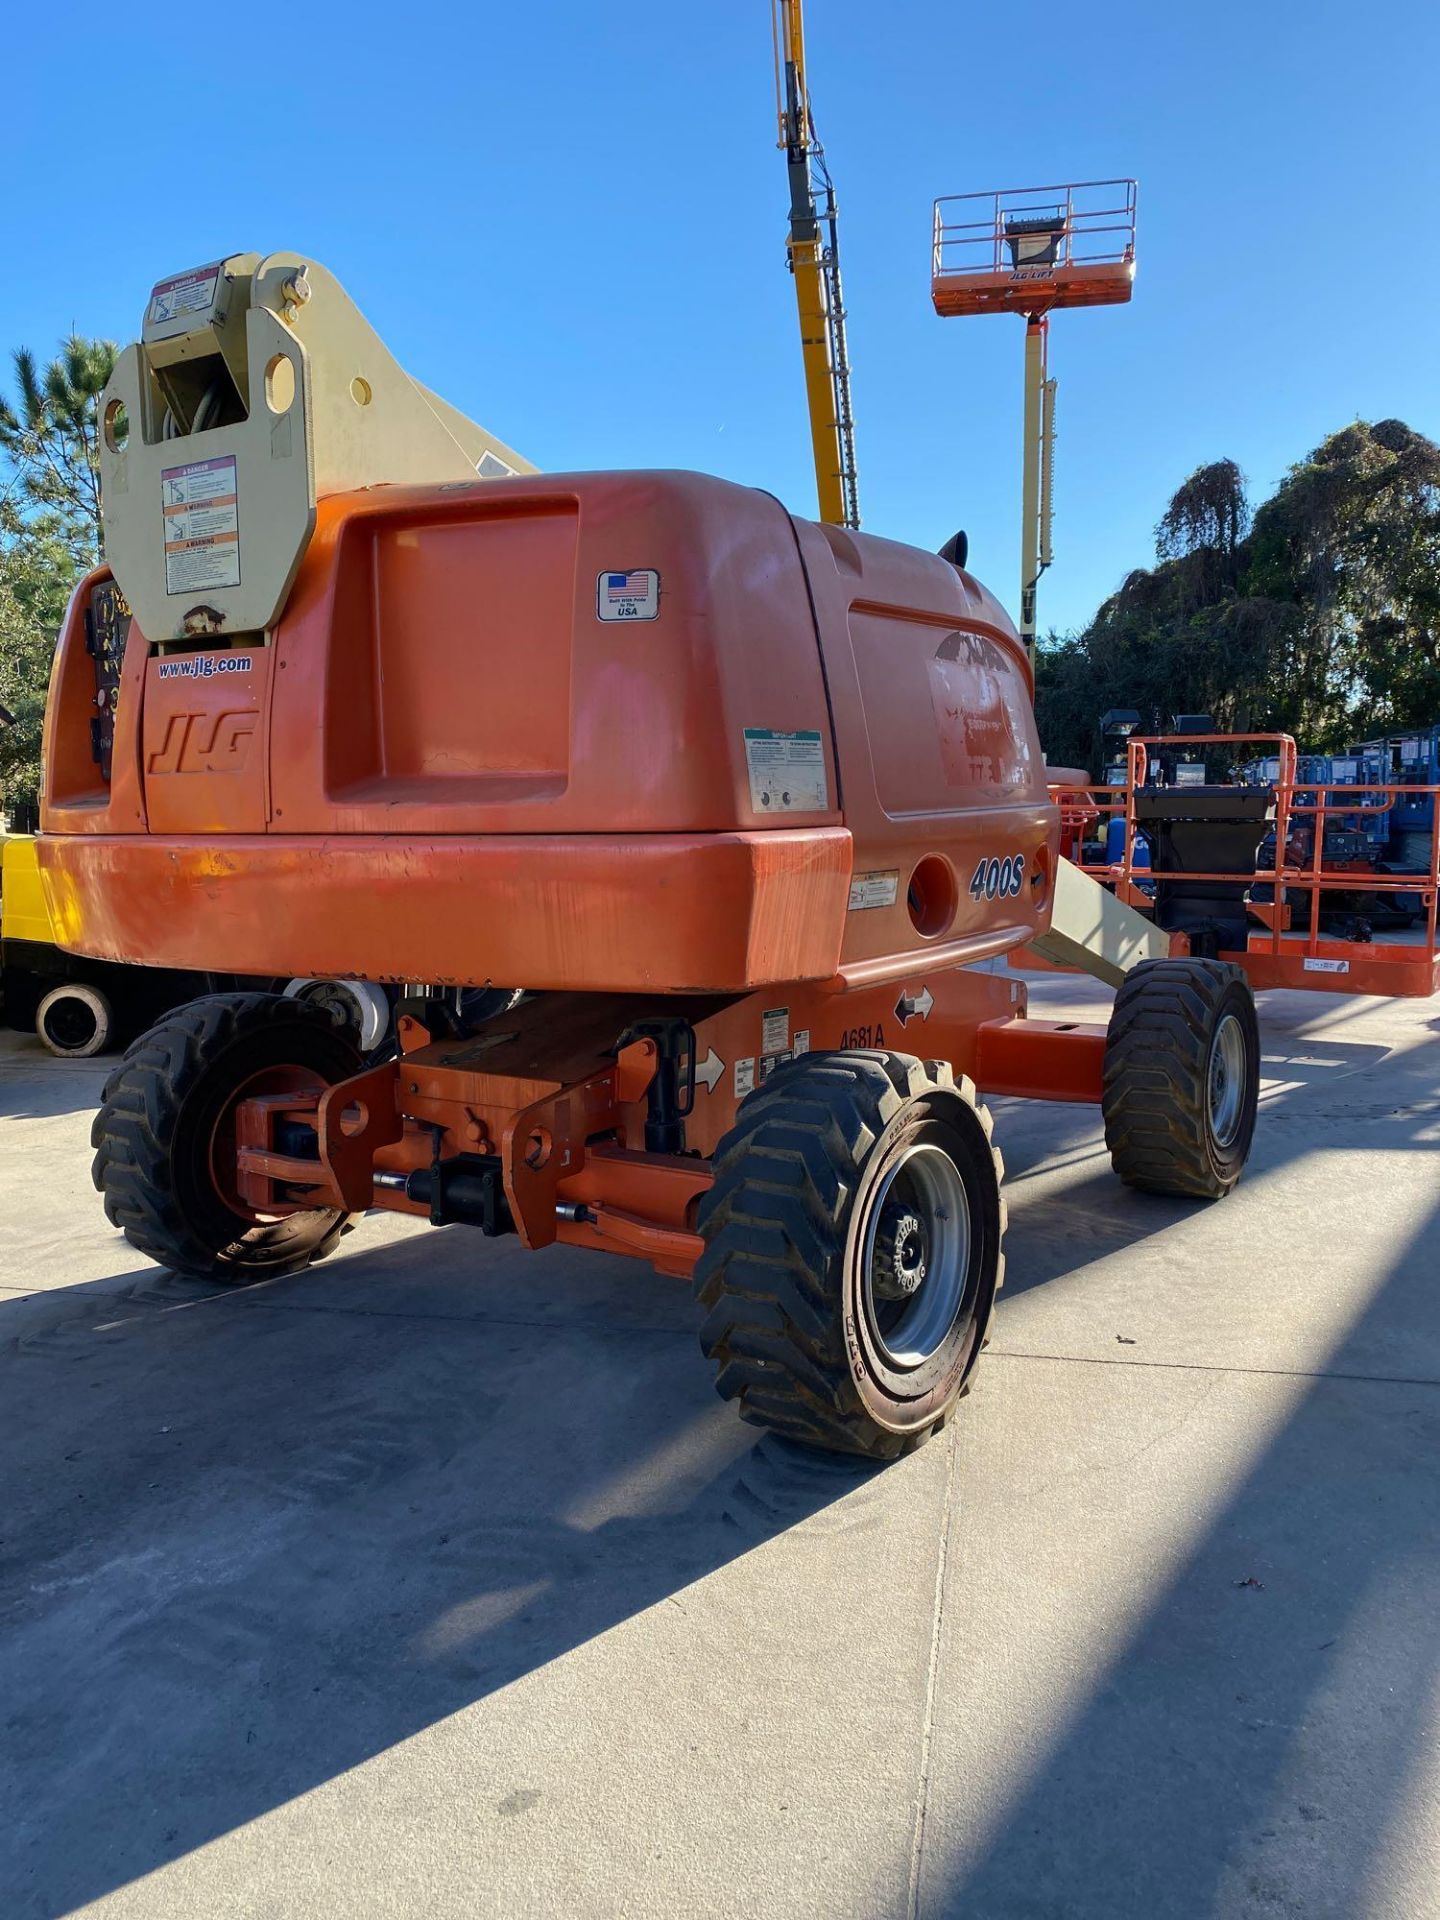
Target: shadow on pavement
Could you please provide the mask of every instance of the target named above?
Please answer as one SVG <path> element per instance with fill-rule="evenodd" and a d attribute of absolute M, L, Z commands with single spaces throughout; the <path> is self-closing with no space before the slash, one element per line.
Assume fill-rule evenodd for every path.
<path fill-rule="evenodd" d="M 553 1659 L 849 1494 L 864 1505 L 873 1470 L 759 1439 L 716 1399 L 686 1290 L 637 1263 L 595 1257 L 579 1281 L 548 1255 L 528 1256 L 455 1229 L 335 1260 L 297 1278 L 225 1294 L 150 1270 L 90 1289 L 12 1341 L 0 1306 L 0 1483 L 6 1488 L 0 1559 L 0 1800 L 8 1809 L 0 1845 L 0 1912 L 9 1920 L 55 1917 L 296 1796 Z"/>
<path fill-rule="evenodd" d="M 1108 1254 L 1119 1253 L 1196 1217 L 1203 1203 L 1134 1191 L 1119 1184 L 1113 1176 L 1100 1113 L 1089 1107 L 998 1098 L 991 1102 L 1004 1161 L 1010 1217 L 1003 1303 Z M 1262 1090 L 1255 1140 L 1245 1180 L 1269 1174 L 1333 1141 L 1347 1148 L 1433 1152 L 1440 1143 L 1440 1092 L 1421 1048 L 1399 1058 L 1385 1045 L 1293 1036 L 1262 1029 Z"/>
<path fill-rule="evenodd" d="M 1 1913 L 8 1920 L 51 1920 L 304 1793 L 604 1632 L 806 1519 L 886 1497 L 883 1474 L 760 1439 L 715 1398 L 687 1291 L 635 1261 L 542 1255 L 451 1228 L 339 1257 L 303 1276 L 232 1292 L 175 1282 L 154 1269 L 0 1309 L 0 1630 Z M 1227 1863 L 1254 1847 L 1256 1886 L 1265 1887 L 1260 1801 L 1276 1798 L 1275 1822 L 1311 1819 L 1280 1800 L 1280 1781 L 1342 1662 L 1400 1664 L 1416 1683 L 1376 1732 L 1376 1773 L 1398 1787 L 1413 1755 L 1436 1648 L 1432 1607 L 1415 1617 L 1402 1592 L 1415 1556 L 1434 1549 L 1408 1490 L 1418 1422 L 1440 1440 L 1431 1390 L 1375 1419 L 1376 1384 L 1319 1380 L 1034 1781 L 985 1857 L 940 1898 L 947 1914 L 1208 1914 Z M 1002 1106 L 999 1134 L 1019 1190 L 1024 1261 L 1011 1258 L 1011 1293 L 1091 1258 L 1075 1223 L 1134 1242 L 1192 1211 L 1116 1188 L 1090 1110 Z M 1266 1168 L 1309 1150 L 1332 1102 L 1365 1101 L 1367 1069 L 1388 1050 L 1322 1040 L 1289 1054 L 1256 1153 Z M 1201 1783 L 1184 1721 L 1224 1707 L 1246 1764 Z M 1376 1145 L 1434 1145 L 1432 1120 L 1394 1096 L 1372 1103 Z M 1433 1247 L 1422 1233 L 1373 1310 L 1433 1287 Z M 1025 1232 L 1025 1183 L 1094 1158 L 1048 1226 L 1041 1187 Z M 1156 1715 L 1174 1718 L 1169 1770 L 1134 1770 Z M 1229 1579 L 1252 1571 L 1270 1593 L 1309 1581 L 1301 1621 Z M 1114 1825 L 1092 1819 L 1100 1800 L 1125 1804 L 1128 1841 L 1117 1854 Z M 1332 1912 L 1359 1911 L 1363 1860 Z"/>
<path fill-rule="evenodd" d="M 1417 1231 L 1322 1376 L 1303 1387 L 1294 1411 L 1157 1597 L 1128 1643 L 1097 1672 L 1086 1703 L 1048 1754 L 1044 1728 L 1029 1729 L 1037 1766 L 986 1849 L 966 1866 L 928 1861 L 922 1915 L 1027 1920 L 1194 1920 L 1216 1915 L 1345 1916 L 1406 1911 L 1424 1877 L 1424 1831 L 1406 1827 L 1406 1801 L 1432 1748 L 1440 1660 L 1440 1502 L 1431 1465 L 1440 1447 L 1440 1381 L 1343 1379 L 1364 1369 L 1380 1323 L 1433 1322 L 1440 1207 L 1422 1209 Z M 1142 1565 L 1134 1578 L 1143 1591 L 1154 1575 Z M 1399 1887 L 1384 1884 L 1398 1864 Z"/>
<path fill-rule="evenodd" d="M 35 1037 L 0 1029 L 0 1122 L 95 1110 L 107 1075 L 120 1059 L 118 1053 L 89 1060 L 60 1059 L 50 1054 Z"/>

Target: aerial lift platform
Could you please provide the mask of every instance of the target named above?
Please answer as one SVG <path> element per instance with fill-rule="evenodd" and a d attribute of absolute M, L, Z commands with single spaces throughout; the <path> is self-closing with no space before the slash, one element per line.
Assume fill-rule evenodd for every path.
<path fill-rule="evenodd" d="M 1016 313 L 1025 319 L 1020 607 L 1020 632 L 1028 653 L 1033 654 L 1037 630 L 1036 604 L 1039 579 L 1052 563 L 1052 510 L 1056 383 L 1048 371 L 1049 316 L 1057 310 L 1129 303 L 1136 270 L 1136 181 L 1124 179 L 946 196 L 934 202 L 931 260 L 932 302 L 941 318 Z"/>
<path fill-rule="evenodd" d="M 695 1282 L 719 1389 L 751 1420 L 810 1444 L 893 1458 L 942 1425 L 971 1377 L 1003 1274 L 1004 1205 L 985 1094 L 1098 1103 L 1117 1174 L 1138 1189 L 1215 1201 L 1240 1178 L 1255 1127 L 1259 1050 L 1252 995 L 1238 969 L 1209 959 L 1142 959 L 1158 936 L 1060 861 L 1060 815 L 1037 739 L 1026 650 L 998 601 L 953 559 L 788 513 L 772 496 L 701 475 L 664 472 L 543 475 L 406 378 L 328 275 L 302 255 L 242 255 L 160 282 L 103 404 L 107 563 L 78 589 L 60 643 L 49 710 L 40 857 L 51 911 L 67 946 L 110 959 L 401 982 L 399 1058 L 369 1067 L 321 1010 L 268 994 L 211 995 L 166 1018 L 132 1047 L 105 1085 L 93 1172 L 110 1218 L 139 1250 L 181 1271 L 232 1282 L 297 1270 L 329 1251 L 367 1208 L 636 1257 Z M 982 964 L 1058 935 L 1122 985 L 1107 1029 L 1029 1018 L 1024 982 Z M 527 988 L 498 1018 L 473 1017 L 474 988 Z"/>
<path fill-rule="evenodd" d="M 1402 800 L 1440 802 L 1440 788 L 1368 780 L 1365 786 L 1323 783 L 1299 772 L 1297 742 L 1285 733 L 1249 735 L 1214 731 L 1204 715 L 1162 736 L 1128 732 L 1123 781 L 1086 791 L 1091 818 L 1123 821 L 1119 860 L 1087 867 L 1088 877 L 1124 897 L 1137 897 L 1140 881 L 1152 896 L 1145 910 L 1176 952 L 1205 953 L 1241 968 L 1254 988 L 1367 994 L 1383 997 L 1430 997 L 1440 991 L 1437 913 L 1440 909 L 1440 843 L 1429 846 L 1429 873 L 1335 864 L 1326 852 L 1330 822 L 1360 822 L 1383 814 Z M 1324 931 L 1322 903 L 1337 896 L 1379 908 L 1402 898 L 1419 903 L 1418 938 L 1374 939 L 1366 926 L 1346 935 Z M 1269 779 L 1211 781 L 1206 767 L 1240 768 L 1259 748 Z M 1136 853 L 1142 834 L 1150 848 L 1143 864 Z M 1042 959 L 1058 957 L 1042 945 Z"/>

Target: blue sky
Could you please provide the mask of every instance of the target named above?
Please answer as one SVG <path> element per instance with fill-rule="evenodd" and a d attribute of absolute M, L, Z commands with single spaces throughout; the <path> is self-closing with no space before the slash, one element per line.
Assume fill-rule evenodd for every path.
<path fill-rule="evenodd" d="M 357 1 L 272 12 L 247 40 L 243 9 L 24 7 L 5 29 L 6 276 L 0 282 L 0 341 L 47 349 L 69 328 L 130 339 L 151 281 L 227 250 L 308 250 L 339 276 L 408 369 L 548 469 L 676 465 L 769 487 L 801 513 L 815 510 L 792 288 L 784 263 L 785 177 L 773 136 L 768 0 L 700 0 L 669 6 L 553 0 L 400 9 Z M 1050 354 L 1059 385 L 1055 568 L 1041 585 L 1041 625 L 1079 625 L 1129 568 L 1151 557 L 1151 530 L 1173 485 L 1199 461 L 1232 455 L 1261 495 L 1321 436 L 1355 417 L 1399 416 L 1440 435 L 1435 317 L 1440 285 L 1440 165 L 1434 148 L 1440 13 L 1430 0 L 1276 0 L 968 6 L 936 0 L 809 0 L 807 23 L 815 111 L 840 193 L 865 526 L 932 547 L 965 525 L 975 569 L 1015 608 L 1022 322 L 1006 318 L 939 321 L 928 304 L 929 211 L 935 194 L 1134 173 L 1140 180 L 1139 274 L 1131 307 L 1057 316 Z M 78 77 L 68 105 L 48 85 L 55 69 Z"/>

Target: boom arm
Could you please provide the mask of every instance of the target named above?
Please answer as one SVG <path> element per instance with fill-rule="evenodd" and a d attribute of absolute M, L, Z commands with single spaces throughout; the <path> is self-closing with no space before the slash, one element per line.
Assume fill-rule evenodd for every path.
<path fill-rule="evenodd" d="M 404 372 L 334 277 L 307 255 L 249 253 L 229 256 L 163 280 L 152 291 L 139 341 L 120 354 L 102 399 L 100 462 L 106 557 L 129 607 L 152 646 L 263 634 L 277 621 L 317 523 L 317 502 L 330 495 L 365 487 L 472 483 L 535 471 L 530 463 Z"/>
<path fill-rule="evenodd" d="M 786 152 L 791 196 L 787 250 L 796 289 L 820 517 L 825 523 L 859 527 L 858 482 L 834 190 L 813 124 L 805 78 L 802 0 L 772 0 L 780 147 Z"/>

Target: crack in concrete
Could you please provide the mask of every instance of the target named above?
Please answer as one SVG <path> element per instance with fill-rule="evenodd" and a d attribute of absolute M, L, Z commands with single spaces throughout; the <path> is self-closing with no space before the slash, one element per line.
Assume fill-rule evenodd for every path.
<path fill-rule="evenodd" d="M 928 1813 L 931 1751 L 936 1691 L 941 1651 L 946 1575 L 953 1510 L 956 1457 L 956 1426 L 953 1411 L 946 1435 L 946 1469 L 932 1617 L 932 1626 L 923 1714 L 906 1911 L 908 1920 L 919 1920 L 926 1821 Z"/>
<path fill-rule="evenodd" d="M 1440 1378 L 1381 1375 L 1314 1369 L 1246 1366 L 1212 1363 L 1152 1360 L 1124 1357 L 1047 1354 L 992 1347 L 987 1350 L 987 1359 L 1011 1359 L 1081 1365 L 1129 1367 L 1246 1376 L 1320 1380 L 1419 1387 L 1440 1387 Z"/>

